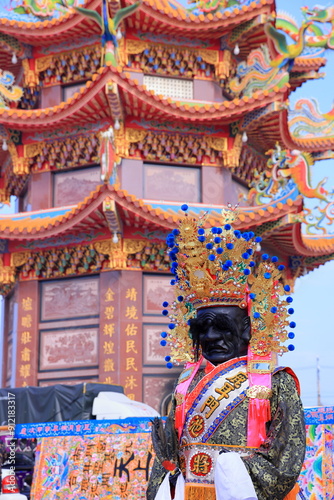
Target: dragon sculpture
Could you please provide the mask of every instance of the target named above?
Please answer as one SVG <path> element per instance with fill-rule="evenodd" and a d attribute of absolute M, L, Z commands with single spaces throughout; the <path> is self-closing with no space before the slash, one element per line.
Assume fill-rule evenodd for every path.
<path fill-rule="evenodd" d="M 326 113 L 321 113 L 318 102 L 314 99 L 310 99 L 302 98 L 296 102 L 294 108 L 289 111 L 289 129 L 292 136 L 297 139 L 301 139 L 321 137 L 334 137 L 334 107 Z"/>
<path fill-rule="evenodd" d="M 117 57 L 118 39 L 117 30 L 122 20 L 133 13 L 141 4 L 141 0 L 129 6 L 119 9 L 116 13 L 113 18 L 110 17 L 107 0 L 102 0 L 102 15 L 93 10 L 81 7 L 73 6 L 71 7 L 79 13 L 93 20 L 101 29 L 102 56 L 104 59 L 104 64 L 108 66 L 112 65 L 117 67 Z M 61 0 L 64 6 L 70 8 L 70 6 L 67 2 L 67 0 Z"/>
<path fill-rule="evenodd" d="M 44 20 L 50 19 L 54 15 L 56 11 L 63 11 L 64 14 L 66 11 L 63 7 L 59 5 L 59 0 L 23 0 L 22 4 L 18 6 L 13 9 L 17 14 L 31 14 L 35 16 Z M 77 5 L 77 0 L 68 0 L 66 4 L 70 7 Z"/>
<path fill-rule="evenodd" d="M 329 204 L 329 198 L 334 194 L 324 189 L 323 185 L 327 182 L 327 178 L 320 181 L 315 188 L 311 186 L 311 173 L 310 168 L 314 162 L 310 154 L 301 152 L 296 150 L 284 150 L 277 144 L 275 149 L 267 151 L 270 157 L 267 163 L 269 170 L 261 173 L 256 173 L 255 180 L 253 183 L 248 195 L 248 203 L 263 204 L 281 198 L 284 194 L 297 188 L 299 193 L 306 198 L 318 199 Z"/>
<path fill-rule="evenodd" d="M 272 67 L 277 67 L 281 68 L 287 64 L 289 70 L 292 68 L 294 61 L 303 52 L 306 43 L 305 38 L 305 31 L 312 25 L 312 21 L 307 21 L 302 23 L 302 24 L 298 31 L 298 35 L 296 39 L 296 43 L 291 44 L 287 44 L 285 35 L 276 29 L 270 22 L 265 25 L 265 31 L 267 35 L 269 42 L 274 48 L 277 54 L 275 58 L 270 63 Z"/>
<path fill-rule="evenodd" d="M 305 22 L 310 22 L 312 23 L 308 28 L 307 32 L 305 35 L 305 46 L 310 47 L 326 48 L 333 49 L 334 47 L 334 6 L 326 7 L 316 6 L 312 8 L 302 7 L 301 9 Z M 276 29 L 284 32 L 294 40 L 297 41 L 299 36 L 299 28 L 295 19 L 284 12 L 279 12 L 276 19 Z M 330 25 L 328 29 L 320 27 L 319 24 L 328 24 Z"/>

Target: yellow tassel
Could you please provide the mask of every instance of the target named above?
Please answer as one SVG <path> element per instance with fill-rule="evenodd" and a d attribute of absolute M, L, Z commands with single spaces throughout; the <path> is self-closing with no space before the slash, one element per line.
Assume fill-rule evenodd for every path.
<path fill-rule="evenodd" d="M 185 500 L 216 500 L 215 488 L 214 485 L 206 484 L 186 483 L 185 490 Z"/>
<path fill-rule="evenodd" d="M 297 495 L 300 490 L 298 483 L 296 483 L 294 487 L 288 494 L 284 499 L 285 500 L 296 500 L 297 496 Z"/>

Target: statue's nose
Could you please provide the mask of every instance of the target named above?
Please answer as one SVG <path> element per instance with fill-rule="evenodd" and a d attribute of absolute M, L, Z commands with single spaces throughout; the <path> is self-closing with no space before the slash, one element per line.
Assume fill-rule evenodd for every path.
<path fill-rule="evenodd" d="M 206 334 L 206 339 L 210 341 L 219 339 L 222 335 L 220 331 L 214 326 L 210 326 L 207 331 Z"/>

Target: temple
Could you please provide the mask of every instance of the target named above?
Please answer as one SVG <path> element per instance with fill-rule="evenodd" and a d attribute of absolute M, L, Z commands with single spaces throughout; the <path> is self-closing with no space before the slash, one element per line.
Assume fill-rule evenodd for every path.
<path fill-rule="evenodd" d="M 221 210 L 229 204 L 240 206 L 240 227 L 262 237 L 262 248 L 285 263 L 284 282 L 293 286 L 295 279 L 334 258 L 333 193 L 323 181 L 314 186 L 309 175 L 314 162 L 334 156 L 334 110 L 322 114 L 315 101 L 302 99 L 291 109 L 288 98 L 296 88 L 322 76 L 321 69 L 326 63 L 325 51 L 333 48 L 333 10 L 303 9 L 304 21 L 299 27 L 290 17 L 277 15 L 274 0 L 192 1 L 187 9 L 174 0 L 145 0 L 135 3 L 129 0 L 70 0 L 61 3 L 47 0 L 42 9 L 36 0 L 1 0 L 0 23 L 0 201 L 7 204 L 14 195 L 18 201 L 15 215 L 0 215 L 0 290 L 5 299 L 3 387 L 100 382 L 121 384 L 129 397 L 144 402 L 162 411 L 180 367 L 166 368 L 160 334 L 169 321 L 161 315 L 162 301 L 170 299 L 170 275 L 165 239 L 180 216 L 182 203 L 188 203 L 190 215 L 208 212 L 210 224 L 218 223 Z M 308 198 L 316 207 L 308 208 Z"/>

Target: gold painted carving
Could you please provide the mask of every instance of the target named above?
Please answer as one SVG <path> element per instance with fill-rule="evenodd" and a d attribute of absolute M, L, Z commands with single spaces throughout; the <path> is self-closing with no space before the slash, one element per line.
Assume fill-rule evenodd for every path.
<path fill-rule="evenodd" d="M 217 151 L 226 151 L 227 149 L 228 143 L 227 138 L 223 137 L 221 137 L 207 136 L 206 139 L 208 145 L 213 149 Z"/>
<path fill-rule="evenodd" d="M 126 139 L 125 129 L 123 121 L 120 122 L 120 127 L 118 130 L 114 129 L 115 142 L 116 154 L 119 157 L 126 157 L 128 154 L 128 147 Z"/>
<path fill-rule="evenodd" d="M 37 87 L 39 84 L 39 78 L 37 72 L 31 69 L 29 63 L 28 59 L 24 59 L 23 58 L 22 63 L 24 74 L 24 83 L 26 87 Z"/>
<path fill-rule="evenodd" d="M 125 254 L 128 255 L 134 254 L 143 250 L 143 248 L 147 245 L 147 241 L 143 240 L 128 239 L 124 239 L 123 249 Z"/>
<path fill-rule="evenodd" d="M 10 204 L 10 192 L 5 188 L 0 188 L 0 203 L 9 204 Z"/>
<path fill-rule="evenodd" d="M 53 56 L 45 56 L 47 57 L 38 58 L 36 61 L 36 69 L 37 73 L 44 71 L 49 68 L 53 60 Z"/>
<path fill-rule="evenodd" d="M 138 129 L 127 128 L 126 131 L 126 141 L 129 143 L 135 143 L 144 140 L 147 134 L 147 132 L 146 130 Z"/>
<path fill-rule="evenodd" d="M 202 49 L 196 51 L 199 57 L 200 56 L 204 61 L 205 62 L 209 64 L 216 65 L 217 65 L 219 61 L 219 55 L 218 51 Z"/>
<path fill-rule="evenodd" d="M 114 243 L 110 240 L 105 240 L 94 243 L 94 247 L 96 251 L 104 255 L 108 255 L 109 261 L 109 267 L 112 269 L 122 269 L 126 268 L 126 255 L 122 249 L 122 243 L 121 239 L 118 243 Z"/>
<path fill-rule="evenodd" d="M 225 80 L 230 76 L 232 65 L 232 56 L 230 51 L 226 50 L 224 50 L 223 57 L 223 61 L 217 62 L 219 63 L 215 66 L 216 76 L 219 80 Z"/>
<path fill-rule="evenodd" d="M 42 153 L 43 149 L 43 147 L 46 145 L 42 142 L 38 143 L 34 143 L 28 144 L 24 146 L 24 156 L 27 158 L 32 158 L 37 155 Z"/>
<path fill-rule="evenodd" d="M 129 39 L 127 40 L 126 41 L 126 52 L 128 55 L 131 54 L 135 55 L 140 53 L 144 51 L 148 46 L 149 45 L 145 42 L 137 40 L 133 40 Z"/>
<path fill-rule="evenodd" d="M 0 256 L 0 284 L 2 285 L 6 285 L 10 284 L 15 283 L 16 271 L 15 267 L 11 266 L 4 266 L 2 256 Z"/>
<path fill-rule="evenodd" d="M 8 142 L 8 149 L 11 156 L 12 161 L 13 165 L 13 171 L 14 175 L 25 175 L 29 174 L 30 169 L 29 168 L 29 158 L 21 157 L 19 157 L 15 146 L 11 141 L 9 144 Z"/>
<path fill-rule="evenodd" d="M 11 266 L 16 267 L 14 268 L 19 267 L 25 264 L 28 260 L 31 254 L 29 253 L 31 252 L 16 252 L 11 254 Z"/>
<path fill-rule="evenodd" d="M 240 156 L 242 147 L 242 136 L 241 134 L 237 134 L 235 138 L 234 143 L 232 149 L 223 151 L 223 156 L 224 166 L 228 168 L 238 167 L 239 165 Z"/>

